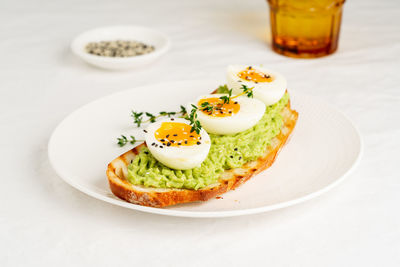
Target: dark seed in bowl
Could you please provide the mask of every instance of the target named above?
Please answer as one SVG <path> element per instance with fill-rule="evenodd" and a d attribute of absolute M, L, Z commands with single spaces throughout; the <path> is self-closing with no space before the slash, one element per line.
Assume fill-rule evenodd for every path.
<path fill-rule="evenodd" d="M 142 43 L 142 42 L 135 41 L 119 40 L 109 41 L 92 42 L 87 44 L 85 48 L 86 52 L 90 54 L 101 56 L 110 57 L 129 57 L 147 54 L 155 50 L 154 46 Z"/>

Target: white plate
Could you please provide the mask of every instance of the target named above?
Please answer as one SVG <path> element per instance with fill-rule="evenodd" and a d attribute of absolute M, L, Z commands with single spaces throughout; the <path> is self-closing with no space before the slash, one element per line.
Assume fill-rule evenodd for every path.
<path fill-rule="evenodd" d="M 210 92 L 220 84 L 217 82 L 189 81 L 169 83 L 151 85 L 120 92 L 100 99 L 86 105 L 72 113 L 57 126 L 49 142 L 49 159 L 59 176 L 72 186 L 89 195 L 104 201 L 131 209 L 166 215 L 192 217 L 224 217 L 258 213 L 277 209 L 293 205 L 312 198 L 327 191 L 336 185 L 347 176 L 359 160 L 362 148 L 360 136 L 351 122 L 340 112 L 328 104 L 317 99 L 290 91 L 292 105 L 299 113 L 299 118 L 291 139 L 281 152 L 273 166 L 250 180 L 238 189 L 224 194 L 222 199 L 212 199 L 206 202 L 185 204 L 162 209 L 130 204 L 115 197 L 109 189 L 105 172 L 108 163 L 129 149 L 129 147 L 119 148 L 116 144 L 116 138 L 121 134 L 137 134 L 130 117 L 130 109 L 154 112 L 165 110 L 176 110 L 180 105 L 193 100 L 199 95 Z"/>
<path fill-rule="evenodd" d="M 170 45 L 169 39 L 163 34 L 155 30 L 146 27 L 125 25 L 127 26 L 114 26 L 98 28 L 82 33 L 74 39 L 71 45 L 71 49 L 73 53 L 88 63 L 95 66 L 106 69 L 119 70 L 134 68 L 146 65 L 152 63 L 162 55 L 166 53 Z M 142 55 L 130 57 L 104 57 L 90 54 L 85 51 L 85 47 L 90 42 L 109 41 L 112 40 L 130 40 L 139 41 L 149 45 L 153 45 L 155 48 L 154 52 Z"/>

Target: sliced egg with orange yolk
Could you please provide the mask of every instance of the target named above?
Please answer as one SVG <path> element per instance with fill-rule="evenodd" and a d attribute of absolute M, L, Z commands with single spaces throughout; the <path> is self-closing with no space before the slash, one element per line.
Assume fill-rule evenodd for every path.
<path fill-rule="evenodd" d="M 149 125 L 146 130 L 145 139 L 147 145 L 151 153 L 159 162 L 172 169 L 181 170 L 191 169 L 200 166 L 207 156 L 211 145 L 210 137 L 204 129 L 201 129 L 198 135 L 195 131 L 191 132 L 192 127 L 187 120 L 179 118 L 171 118 L 158 121 Z"/>
<path fill-rule="evenodd" d="M 233 94 L 240 94 L 243 90 L 243 86 L 246 86 L 248 88 L 253 88 L 253 93 L 254 97 L 264 102 L 267 106 L 272 105 L 279 101 L 283 96 L 287 88 L 287 83 L 286 79 L 282 75 L 277 72 L 269 70 L 260 66 L 230 65 L 227 70 L 227 83 L 228 87 L 233 89 Z"/>
<path fill-rule="evenodd" d="M 199 97 L 195 103 L 198 109 L 197 112 L 197 118 L 200 122 L 203 128 L 209 133 L 220 135 L 224 135 L 233 134 L 244 131 L 254 126 L 261 119 L 265 112 L 266 106 L 262 101 L 244 96 L 238 96 L 240 97 L 232 96 L 230 99 L 229 103 L 219 97 L 228 96 L 225 94 L 211 94 Z"/>

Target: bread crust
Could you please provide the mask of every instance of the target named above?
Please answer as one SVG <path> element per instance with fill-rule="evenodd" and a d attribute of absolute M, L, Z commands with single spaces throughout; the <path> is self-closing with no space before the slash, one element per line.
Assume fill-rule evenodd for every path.
<path fill-rule="evenodd" d="M 247 181 L 253 176 L 261 172 L 271 166 L 275 160 L 279 152 L 287 141 L 291 134 L 297 122 L 298 113 L 290 108 L 290 101 L 282 111 L 284 123 L 280 133 L 272 139 L 271 144 L 264 155 L 254 161 L 248 162 L 241 167 L 225 171 L 221 176 L 218 183 L 206 187 L 198 190 L 182 189 L 165 189 L 149 188 L 133 185 L 126 180 L 128 166 L 139 152 L 141 147 L 146 145 L 145 143 L 141 144 L 118 157 L 108 164 L 107 173 L 110 188 L 114 195 L 128 202 L 145 206 L 158 207 L 164 207 L 183 203 L 199 201 L 206 201 L 222 194 L 239 186 Z"/>

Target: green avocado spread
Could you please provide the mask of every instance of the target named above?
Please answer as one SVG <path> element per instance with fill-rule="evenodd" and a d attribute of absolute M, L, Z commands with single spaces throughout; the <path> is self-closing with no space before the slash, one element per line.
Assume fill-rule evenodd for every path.
<path fill-rule="evenodd" d="M 264 115 L 260 121 L 253 127 L 245 131 L 231 135 L 219 135 L 209 134 L 212 142 L 208 156 L 199 167 L 187 170 L 175 170 L 167 167 L 158 161 L 152 156 L 147 147 L 143 147 L 137 156 L 128 167 L 128 178 L 129 182 L 135 185 L 143 185 L 147 187 L 189 189 L 194 189 L 196 190 L 217 182 L 220 175 L 225 170 L 240 167 L 247 162 L 255 160 L 264 154 L 271 141 L 280 131 L 283 124 L 283 120 L 280 112 L 287 104 L 290 96 L 286 93 L 276 104 L 267 107 Z M 227 91 L 226 87 L 220 87 L 217 93 L 223 93 Z"/>

